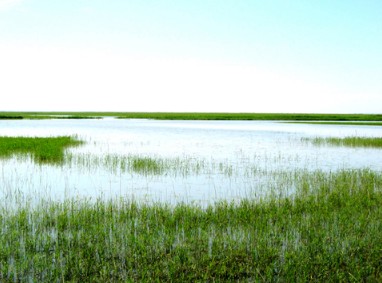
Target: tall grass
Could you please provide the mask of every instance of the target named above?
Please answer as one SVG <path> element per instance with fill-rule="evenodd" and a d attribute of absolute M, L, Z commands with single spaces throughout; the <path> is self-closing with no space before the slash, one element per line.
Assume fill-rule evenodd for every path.
<path fill-rule="evenodd" d="M 82 142 L 73 137 L 68 136 L 54 137 L 6 137 L 2 136 L 4 137 L 0 137 L 0 158 L 8 158 L 16 154 L 21 154 L 25 155 L 29 154 L 33 156 L 34 160 L 38 163 L 59 163 L 63 161 L 64 157 L 64 149 L 70 146 L 76 146 L 82 143 Z"/>
<path fill-rule="evenodd" d="M 11 282 L 169 282 L 279 282 L 357 282 L 364 281 L 377 282 L 382 280 L 381 252 L 382 248 L 382 174 L 368 170 L 359 170 L 330 173 L 297 171 L 295 177 L 296 194 L 289 197 L 274 196 L 261 200 L 249 199 L 236 203 L 219 202 L 204 209 L 194 205 L 179 204 L 175 206 L 160 204 L 147 205 L 121 199 L 108 202 L 100 201 L 92 202 L 69 200 L 63 203 L 46 203 L 36 208 L 21 206 L 16 212 L 0 211 L 0 281 Z"/>

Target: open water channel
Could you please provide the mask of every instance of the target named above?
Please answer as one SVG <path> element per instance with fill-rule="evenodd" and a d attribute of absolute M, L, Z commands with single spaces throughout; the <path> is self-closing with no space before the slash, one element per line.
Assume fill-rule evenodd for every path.
<path fill-rule="evenodd" d="M 143 202 L 192 203 L 204 204 L 222 200 L 234 201 L 244 198 L 262 197 L 271 191 L 286 194 L 293 193 L 293 176 L 293 172 L 298 172 L 320 170 L 325 171 L 366 168 L 382 171 L 382 149 L 338 147 L 326 145 L 315 146 L 304 138 L 357 136 L 366 137 L 381 137 L 381 127 L 371 126 L 293 124 L 288 123 L 264 121 L 170 121 L 103 118 L 99 119 L 71 120 L 34 120 L 0 121 L 0 136 L 36 136 L 43 137 L 68 135 L 75 136 L 86 142 L 82 146 L 66 149 L 66 161 L 62 165 L 36 164 L 31 157 L 0 159 L 0 199 L 10 202 L 14 201 L 32 203 L 42 200 L 61 200 L 67 198 L 94 200 L 99 199 L 124 198 Z M 167 165 L 161 172 L 141 172 L 124 165 L 124 161 L 134 158 L 147 158 Z"/>

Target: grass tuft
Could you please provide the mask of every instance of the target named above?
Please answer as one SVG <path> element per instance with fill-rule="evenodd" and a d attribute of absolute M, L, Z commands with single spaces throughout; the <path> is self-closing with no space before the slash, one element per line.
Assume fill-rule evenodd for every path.
<path fill-rule="evenodd" d="M 27 154 L 31 154 L 37 163 L 59 163 L 63 162 L 64 158 L 64 149 L 70 146 L 76 146 L 83 143 L 75 138 L 69 136 L 53 137 L 6 137 L 2 136 L 4 137 L 0 137 L 0 158 L 8 158 L 14 155 L 21 154 L 25 155 Z"/>

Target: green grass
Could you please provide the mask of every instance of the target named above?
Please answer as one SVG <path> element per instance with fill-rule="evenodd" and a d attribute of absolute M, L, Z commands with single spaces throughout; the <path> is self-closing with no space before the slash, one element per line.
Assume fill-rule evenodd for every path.
<path fill-rule="evenodd" d="M 65 154 L 64 163 L 72 166 L 76 166 L 81 168 L 90 170 L 101 167 L 116 174 L 132 172 L 144 175 L 164 175 L 174 177 L 184 177 L 192 175 L 198 175 L 202 174 L 206 175 L 219 174 L 226 176 L 230 176 L 233 172 L 237 172 L 239 168 L 233 168 L 232 164 L 217 162 L 200 158 L 190 157 L 162 158 L 164 157 L 146 156 L 133 154 L 125 155 L 107 154 L 100 156 L 96 156 L 92 154 L 69 154 Z M 247 170 L 247 174 L 253 174 L 253 169 L 251 165 Z"/>
<path fill-rule="evenodd" d="M 176 120 L 341 120 L 345 121 L 352 120 L 362 121 L 369 120 L 375 120 L 382 121 L 382 115 L 351 114 L 308 114 L 300 113 L 302 114 L 294 113 L 162 113 L 128 113 L 118 116 L 121 118 L 148 118 L 153 119 Z"/>
<path fill-rule="evenodd" d="M 354 136 L 354 137 L 335 138 L 333 137 L 325 138 L 319 137 L 311 139 L 303 139 L 306 141 L 311 141 L 313 144 L 318 145 L 331 145 L 338 146 L 359 147 L 381 148 L 382 148 L 382 138 L 370 137 L 359 137 Z"/>
<path fill-rule="evenodd" d="M 24 117 L 20 115 L 18 116 L 10 114 L 3 114 L 5 115 L 0 115 L 0 120 L 19 120 L 24 118 Z"/>
<path fill-rule="evenodd" d="M 100 119 L 103 117 L 101 116 L 96 116 L 85 113 L 81 114 L 82 113 L 75 114 L 77 113 L 69 113 L 49 112 L 51 113 L 43 112 L 14 112 L 16 113 L 8 112 L 0 112 L 0 120 L 14 120 L 31 119 L 35 120 L 50 119 Z"/>
<path fill-rule="evenodd" d="M 35 119 L 70 118 L 76 119 L 83 118 L 96 118 L 112 116 L 122 118 L 151 119 L 174 120 L 275 120 L 298 121 L 382 121 L 382 114 L 319 114 L 297 113 L 222 113 L 180 112 L 0 112 L 0 119 L 10 119 L 14 118 L 21 119 Z M 61 115 L 65 115 L 69 117 L 59 116 Z"/>
<path fill-rule="evenodd" d="M 15 155 L 32 155 L 36 163 L 61 163 L 64 158 L 64 151 L 66 147 L 72 146 L 76 146 L 83 143 L 75 138 L 69 136 L 53 137 L 6 137 L 2 136 L 4 137 L 0 137 L 0 158 L 7 158 L 11 157 Z"/>
<path fill-rule="evenodd" d="M 300 172 L 296 174 L 296 194 L 290 198 L 276 197 L 260 200 L 244 200 L 237 204 L 221 202 L 203 209 L 197 206 L 180 204 L 173 207 L 163 204 L 146 205 L 122 200 L 106 202 L 102 201 L 91 202 L 72 200 L 61 203 L 46 203 L 36 208 L 24 206 L 13 212 L 3 210 L 0 216 L 0 281 L 5 282 L 133 282 L 248 282 L 358 282 L 362 281 L 379 282 L 382 278 L 381 252 L 382 248 L 382 174 L 367 170 L 330 173 L 315 172 L 311 173 Z"/>
<path fill-rule="evenodd" d="M 131 166 L 132 170 L 139 173 L 148 174 L 159 174 L 163 171 L 163 167 L 159 161 L 155 159 L 148 157 L 136 157 L 131 160 Z"/>

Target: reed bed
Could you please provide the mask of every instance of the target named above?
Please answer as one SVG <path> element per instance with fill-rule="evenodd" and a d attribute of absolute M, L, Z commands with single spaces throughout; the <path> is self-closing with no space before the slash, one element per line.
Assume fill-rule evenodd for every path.
<path fill-rule="evenodd" d="M 221 202 L 203 208 L 196 205 L 180 204 L 172 206 L 164 204 L 146 204 L 124 199 L 90 201 L 71 199 L 59 203 L 47 201 L 34 208 L 24 203 L 16 210 L 9 211 L 0 204 L 0 281 L 5 282 L 215 282 L 305 282 L 309 281 L 324 282 L 357 282 L 364 281 L 377 282 L 382 280 L 381 252 L 382 248 L 382 173 L 369 170 L 345 170 L 331 173 L 296 171 L 294 177 L 295 194 L 288 196 L 275 195 L 260 199 L 248 198 L 237 203 Z"/>

